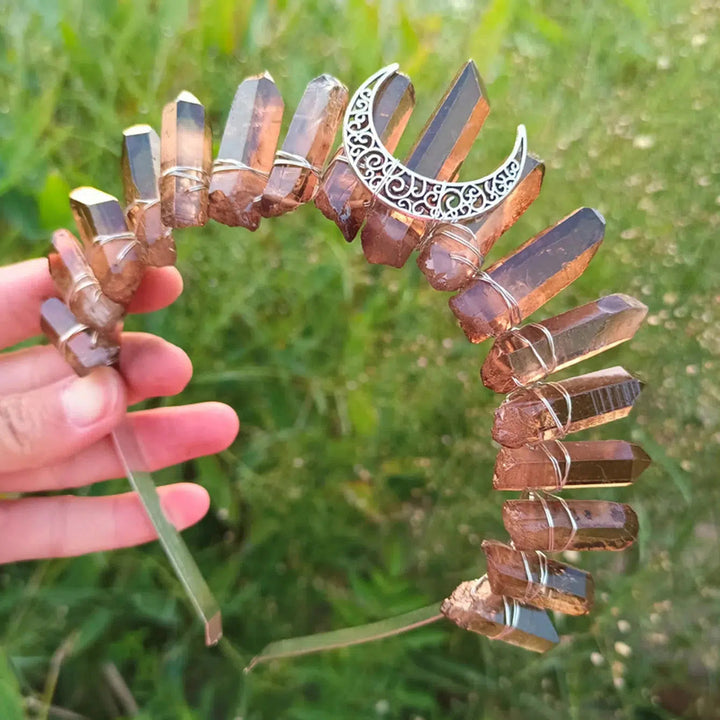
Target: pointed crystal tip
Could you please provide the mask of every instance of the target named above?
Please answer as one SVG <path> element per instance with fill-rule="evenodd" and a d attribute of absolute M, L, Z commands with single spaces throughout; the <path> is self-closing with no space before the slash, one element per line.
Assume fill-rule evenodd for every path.
<path fill-rule="evenodd" d="M 83 186 L 73 189 L 70 193 L 70 200 L 86 205 L 91 205 L 111 201 L 117 202 L 117 198 L 105 192 L 93 187 L 87 186 Z"/>
<path fill-rule="evenodd" d="M 144 134 L 153 132 L 153 128 L 147 124 L 135 124 L 123 130 L 123 136 L 143 135 Z"/>
<path fill-rule="evenodd" d="M 190 92 L 186 90 L 182 90 L 176 97 L 175 102 L 184 102 L 201 105 L 202 104 L 196 96 Z"/>

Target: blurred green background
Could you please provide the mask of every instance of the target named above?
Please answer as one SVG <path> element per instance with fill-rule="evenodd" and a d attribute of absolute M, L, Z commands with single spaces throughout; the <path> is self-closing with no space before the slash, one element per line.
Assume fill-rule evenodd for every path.
<path fill-rule="evenodd" d="M 616 290 L 635 294 L 650 306 L 648 321 L 633 341 L 573 370 L 579 373 L 621 363 L 649 383 L 632 416 L 581 437 L 634 439 L 652 455 L 655 463 L 634 487 L 591 494 L 631 502 L 641 518 L 641 538 L 624 554 L 588 553 L 577 562 L 594 573 L 599 592 L 594 612 L 586 618 L 556 617 L 562 643 L 542 657 L 440 624 L 376 644 L 263 666 L 244 680 L 236 657 L 206 648 L 162 553 L 154 546 L 77 559 L 6 566 L 0 572 L 0 718 L 293 719 L 375 718 L 382 720 L 561 718 L 717 718 L 720 704 L 720 583 L 718 467 L 720 463 L 720 281 L 717 235 L 720 218 L 720 145 L 718 141 L 720 3 L 715 0 L 488 0 L 394 0 L 162 1 L 3 0 L 0 4 L 0 257 L 4 263 L 44 254 L 53 228 L 71 224 L 66 195 L 73 186 L 91 183 L 118 196 L 121 128 L 140 121 L 159 126 L 162 105 L 187 87 L 210 108 L 217 143 L 236 86 L 245 75 L 270 70 L 292 111 L 307 81 L 324 71 L 335 74 L 353 89 L 379 66 L 397 60 L 415 82 L 418 101 L 405 148 L 461 63 L 472 56 L 487 82 L 492 111 L 463 176 L 482 175 L 506 154 L 518 121 L 527 124 L 531 150 L 545 159 L 549 170 L 541 197 L 492 252 L 495 259 L 580 205 L 596 206 L 607 218 L 606 242 L 584 276 L 534 316 L 542 318 Z M 217 226 L 176 233 L 186 292 L 172 308 L 129 324 L 158 333 L 188 350 L 195 366 L 195 379 L 177 403 L 219 398 L 237 409 L 244 427 L 231 451 L 158 474 L 160 482 L 191 478 L 208 486 L 214 501 L 209 517 L 185 535 L 223 606 L 227 636 L 248 657 L 274 639 L 368 622 L 429 603 L 482 571 L 480 541 L 503 536 L 500 494 L 490 492 L 495 449 L 488 436 L 498 398 L 481 386 L 478 372 L 487 348 L 467 344 L 442 296 L 431 290 L 412 260 L 403 271 L 366 265 L 358 243 L 346 245 L 337 229 L 310 206 L 263 224 L 256 234 Z M 104 493 L 126 488 L 120 479 L 90 492 Z"/>

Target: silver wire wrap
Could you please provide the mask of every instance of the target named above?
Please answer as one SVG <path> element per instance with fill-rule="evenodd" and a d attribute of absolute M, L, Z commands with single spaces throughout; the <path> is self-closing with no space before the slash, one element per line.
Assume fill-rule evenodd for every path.
<path fill-rule="evenodd" d="M 527 583 L 524 602 L 531 602 L 533 598 L 541 594 L 547 585 L 549 576 L 548 561 L 547 556 L 540 550 L 535 551 L 539 564 L 538 572 L 537 587 L 535 587 L 536 581 L 533 574 L 528 560 L 527 553 L 523 551 L 520 552 L 526 575 Z"/>
<path fill-rule="evenodd" d="M 212 174 L 220 174 L 236 170 L 239 171 L 247 171 L 265 179 L 269 178 L 269 173 L 260 169 L 254 168 L 240 160 L 229 158 L 218 158 L 213 162 L 212 169 Z"/>
<path fill-rule="evenodd" d="M 543 373 L 542 377 L 546 377 L 550 375 L 556 370 L 558 362 L 554 340 L 551 333 L 548 328 L 539 323 L 530 323 L 521 328 L 513 328 L 508 331 L 511 336 L 516 339 L 523 347 L 527 347 L 531 352 L 537 361 Z M 519 331 L 525 328 L 533 328 L 538 330 L 545 338 L 548 346 L 550 357 L 546 360 L 531 341 Z M 518 387 L 526 387 L 518 378 L 513 375 L 511 379 Z"/>
<path fill-rule="evenodd" d="M 136 243 L 138 242 L 134 233 L 130 231 L 124 231 L 122 232 L 107 234 L 100 234 L 96 236 L 93 241 L 93 245 L 103 246 L 108 243 L 119 240 L 123 240 L 132 241 Z"/>
<path fill-rule="evenodd" d="M 125 206 L 125 214 L 129 222 L 131 212 L 136 208 L 140 209 L 143 216 L 151 208 L 161 203 L 161 198 L 148 199 L 138 198 Z M 172 228 L 168 227 L 161 221 L 160 225 L 163 230 L 162 235 L 153 242 L 162 239 L 172 238 Z M 137 221 L 132 225 L 137 226 Z"/>
<path fill-rule="evenodd" d="M 578 529 L 577 523 L 567 502 L 562 497 L 550 494 L 546 495 L 542 492 L 533 491 L 529 493 L 529 499 L 536 500 L 540 503 L 546 518 L 548 525 L 548 552 L 563 552 L 571 547 L 577 533 Z M 570 525 L 570 532 L 567 540 L 563 547 L 559 548 L 555 546 L 555 525 L 553 517 L 547 502 L 548 497 L 555 501 L 559 502 L 566 514 Z"/>
<path fill-rule="evenodd" d="M 139 208 L 143 213 L 154 206 L 160 204 L 160 198 L 146 199 L 142 198 L 138 198 L 129 203 L 125 208 L 125 213 L 127 217 L 135 208 Z"/>
<path fill-rule="evenodd" d="M 79 322 L 77 322 L 59 336 L 56 345 L 57 349 L 63 354 L 65 355 L 67 343 L 76 336 L 86 331 L 90 330 L 89 326 Z"/>
<path fill-rule="evenodd" d="M 476 273 L 482 264 L 484 259 L 477 246 L 474 232 L 468 227 L 464 225 L 449 223 L 434 223 L 429 230 L 422 245 L 424 247 L 432 243 L 436 236 L 442 234 L 449 238 L 468 250 L 478 260 L 475 262 L 466 256 L 455 253 L 450 253 L 450 258 L 467 266 Z"/>
<path fill-rule="evenodd" d="M 84 270 L 75 280 L 70 288 L 65 301 L 69 307 L 75 300 L 80 292 L 89 288 L 94 288 L 96 301 L 97 301 L 100 290 L 99 283 L 91 274 Z"/>
<path fill-rule="evenodd" d="M 207 189 L 209 185 L 209 178 L 207 172 L 202 168 L 194 166 L 183 166 L 177 165 L 166 169 L 161 174 L 161 178 L 173 176 L 173 177 L 191 180 L 196 182 L 197 184 L 184 189 L 185 192 L 195 192 Z"/>
<path fill-rule="evenodd" d="M 556 491 L 563 490 L 568 479 L 572 461 L 567 448 L 560 440 L 557 439 L 540 444 L 541 450 L 546 454 L 552 465 L 556 478 Z M 548 446 L 549 442 L 553 442 L 563 455 L 563 468 L 560 467 L 560 461 L 553 455 Z"/>
<path fill-rule="evenodd" d="M 488 637 L 492 640 L 501 640 L 518 627 L 522 607 L 517 600 L 501 595 L 503 603 L 503 625 L 496 634 Z M 471 596 L 476 596 L 477 591 L 485 582 L 489 582 L 486 573 L 476 582 L 471 591 Z"/>
<path fill-rule="evenodd" d="M 321 169 L 309 162 L 307 158 L 297 154 L 288 152 L 281 149 L 276 152 L 274 162 L 274 166 L 285 166 L 296 167 L 309 170 L 312 173 L 318 178 L 320 178 L 322 173 Z"/>
<path fill-rule="evenodd" d="M 569 393 L 562 384 L 554 382 L 547 382 L 549 383 L 537 384 L 529 389 L 535 394 L 546 409 L 551 418 L 556 425 L 559 434 L 561 438 L 566 435 L 572 422 L 572 399 Z M 542 391 L 542 387 L 548 387 L 552 387 L 562 396 L 566 403 L 567 413 L 567 418 L 565 423 L 562 422 L 552 405 Z"/>
<path fill-rule="evenodd" d="M 490 285 L 501 297 L 505 303 L 510 313 L 510 321 L 511 327 L 519 325 L 522 321 L 522 314 L 518 303 L 514 296 L 487 273 L 481 270 L 477 272 L 476 278 Z"/>

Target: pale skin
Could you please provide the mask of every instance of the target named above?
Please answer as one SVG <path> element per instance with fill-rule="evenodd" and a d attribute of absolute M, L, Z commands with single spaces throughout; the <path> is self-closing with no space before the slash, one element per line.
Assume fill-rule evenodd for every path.
<path fill-rule="evenodd" d="M 127 408 L 147 398 L 172 396 L 181 392 L 190 380 L 193 368 L 186 352 L 159 337 L 143 333 L 123 333 L 119 371 L 109 368 L 98 369 L 85 378 L 78 378 L 54 348 L 46 345 L 8 352 L 16 343 L 40 335 L 39 312 L 41 301 L 55 294 L 45 259 L 36 259 L 0 268 L 0 418 L 0 499 L 0 516 L 0 563 L 43 558 L 72 556 L 146 543 L 157 537 L 136 496 L 132 493 L 100 497 L 79 497 L 69 494 L 35 498 L 32 493 L 66 490 L 125 475 L 107 434 L 123 419 Z M 224 450 L 233 442 L 238 430 L 238 418 L 231 408 L 217 401 L 134 412 L 129 416 L 151 471 Z M 203 487 L 189 482 L 160 487 L 163 509 L 179 530 L 198 522 L 209 511 L 209 495 Z M 149 268 L 129 310 L 134 313 L 151 312 L 170 305 L 182 292 L 182 279 L 175 268 Z"/>

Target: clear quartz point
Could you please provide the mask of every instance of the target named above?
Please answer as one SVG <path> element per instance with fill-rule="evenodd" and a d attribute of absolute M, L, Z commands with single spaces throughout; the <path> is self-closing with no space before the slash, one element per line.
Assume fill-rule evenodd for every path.
<path fill-rule="evenodd" d="M 512 448 L 518 448 L 526 444 L 561 438 L 566 434 L 593 427 L 625 417 L 629 414 L 644 385 L 621 367 L 614 367 L 564 380 L 560 382 L 519 389 L 510 395 L 496 410 L 492 436 L 501 445 Z"/>
<path fill-rule="evenodd" d="M 605 221 L 598 212 L 589 208 L 581 208 L 528 241 L 516 251 L 493 265 L 487 271 L 490 280 L 479 278 L 472 281 L 462 292 L 450 299 L 449 304 L 469 340 L 475 344 L 506 331 L 530 315 L 581 275 L 598 249 L 604 235 Z"/>
<path fill-rule="evenodd" d="M 265 217 L 274 217 L 296 209 L 299 205 L 312 200 L 317 190 L 320 176 L 331 149 L 336 134 L 341 123 L 348 100 L 348 90 L 340 81 L 330 75 L 324 74 L 314 79 L 308 84 L 293 116 L 281 149 L 270 173 L 260 204 L 260 212 Z"/>
<path fill-rule="evenodd" d="M 559 643 L 559 638 L 546 610 L 516 601 L 493 593 L 486 577 L 461 583 L 441 605 L 441 611 L 447 618 L 460 627 L 473 632 L 536 652 L 546 652 Z"/>
<path fill-rule="evenodd" d="M 487 560 L 487 573 L 490 586 L 494 593 L 511 597 L 538 607 L 570 615 L 582 615 L 590 612 L 594 599 L 594 583 L 591 574 L 565 563 L 550 559 L 542 553 L 522 551 L 493 540 L 486 540 L 481 544 Z"/>
<path fill-rule="evenodd" d="M 208 218 L 208 190 L 212 159 L 212 134 L 206 111 L 201 102 L 190 92 L 182 91 L 174 101 L 165 105 L 162 116 L 161 145 L 161 167 L 160 188 L 162 221 L 167 227 L 176 228 L 206 225 Z"/>
<path fill-rule="evenodd" d="M 86 257 L 104 294 L 115 302 L 125 306 L 130 302 L 141 281 L 145 271 L 145 248 L 130 229 L 127 224 L 124 212 L 117 199 L 111 195 L 91 187 L 79 187 L 70 192 L 70 204 L 85 250 Z"/>
<path fill-rule="evenodd" d="M 176 261 L 176 250 L 171 229 L 162 223 L 159 187 L 160 163 L 160 138 L 153 128 L 148 125 L 135 125 L 124 130 L 121 162 L 127 222 L 146 249 L 146 263 L 151 266 L 161 266 L 174 265 Z"/>
<path fill-rule="evenodd" d="M 261 218 L 258 198 L 263 194 L 276 152 L 284 109 L 284 103 L 276 84 L 268 72 L 245 78 L 238 87 L 229 112 L 219 150 L 218 159 L 214 162 L 210 188 L 210 216 L 217 221 L 230 226 L 241 226 L 253 231 L 258 228 Z"/>

